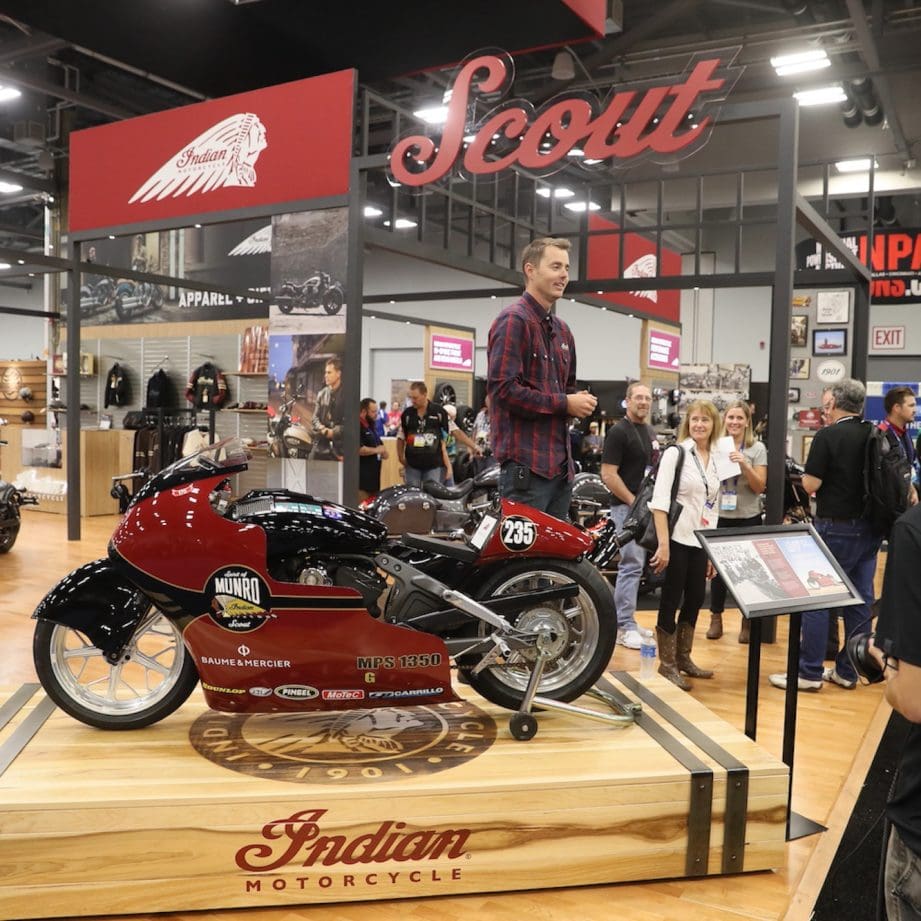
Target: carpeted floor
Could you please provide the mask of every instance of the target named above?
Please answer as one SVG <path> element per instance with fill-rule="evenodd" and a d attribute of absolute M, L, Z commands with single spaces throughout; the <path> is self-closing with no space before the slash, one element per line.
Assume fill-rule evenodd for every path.
<path fill-rule="evenodd" d="M 877 891 L 882 852 L 884 818 L 883 811 L 895 770 L 899 761 L 910 724 L 898 714 L 893 714 L 880 742 L 849 822 L 814 909 L 813 921 L 875 921 L 877 917 Z M 885 918 L 884 908 L 881 917 Z"/>

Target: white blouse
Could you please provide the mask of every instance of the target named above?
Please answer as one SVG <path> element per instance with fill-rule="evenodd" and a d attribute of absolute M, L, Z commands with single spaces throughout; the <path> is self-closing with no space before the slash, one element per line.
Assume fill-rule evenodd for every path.
<path fill-rule="evenodd" d="M 691 437 L 680 443 L 685 455 L 680 477 L 676 499 L 682 504 L 683 508 L 671 536 L 676 542 L 693 547 L 701 547 L 694 532 L 699 529 L 715 528 L 719 517 L 719 501 L 720 483 L 716 469 L 714 453 L 712 449 L 705 468 L 696 455 L 695 443 Z M 678 457 L 678 451 L 667 448 L 662 456 L 656 478 L 652 500 L 649 504 L 650 509 L 668 512 L 671 502 L 671 493 Z"/>

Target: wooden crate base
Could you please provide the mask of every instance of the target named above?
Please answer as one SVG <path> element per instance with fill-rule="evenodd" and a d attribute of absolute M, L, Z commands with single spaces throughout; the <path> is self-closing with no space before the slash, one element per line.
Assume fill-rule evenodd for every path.
<path fill-rule="evenodd" d="M 659 676 L 641 685 L 631 674 L 608 675 L 617 692 L 644 704 L 639 722 L 622 729 L 560 713 L 540 713 L 536 739 L 516 743 L 507 732 L 508 714 L 461 687 L 466 699 L 458 704 L 301 717 L 243 717 L 209 712 L 198 693 L 172 717 L 145 730 L 118 734 L 89 729 L 56 710 L 42 723 L 47 701 L 40 689 L 20 689 L 0 711 L 0 846 L 0 919 L 19 919 L 282 905 L 556 887 L 778 868 L 783 865 L 787 767 Z M 584 697 L 580 705 L 604 711 L 602 703 Z"/>

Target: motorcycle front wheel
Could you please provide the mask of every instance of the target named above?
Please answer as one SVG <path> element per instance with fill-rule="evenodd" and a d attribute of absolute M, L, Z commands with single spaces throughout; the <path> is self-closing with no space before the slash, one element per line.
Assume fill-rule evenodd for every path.
<path fill-rule="evenodd" d="M 116 297 L 113 305 L 116 315 L 119 320 L 126 321 L 131 318 L 131 309 L 124 306 L 123 301 L 121 297 Z"/>
<path fill-rule="evenodd" d="M 16 541 L 20 527 L 18 523 L 16 524 L 0 528 L 0 553 L 6 553 L 12 548 Z"/>
<path fill-rule="evenodd" d="M 541 559 L 520 561 L 503 567 L 485 582 L 477 596 L 480 601 L 512 594 L 525 594 L 575 582 L 579 585 L 579 595 L 559 601 L 539 603 L 525 608 L 514 617 L 515 626 L 524 633 L 547 627 L 551 635 L 550 653 L 537 691 L 538 695 L 566 702 L 576 699 L 593 686 L 608 665 L 614 651 L 616 636 L 616 617 L 611 589 L 591 563 Z M 522 702 L 536 658 L 536 652 L 512 652 L 505 664 L 492 665 L 478 673 L 464 669 L 471 686 L 486 699 L 508 709 L 517 710 Z M 480 627 L 480 635 L 485 637 L 496 629 L 484 623 Z"/>
<path fill-rule="evenodd" d="M 326 293 L 323 299 L 323 305 L 325 312 L 329 315 L 337 314 L 340 310 L 343 304 L 343 295 L 341 291 L 337 289 L 332 289 Z"/>
<path fill-rule="evenodd" d="M 197 669 L 183 644 L 179 628 L 154 609 L 143 619 L 115 665 L 108 663 L 100 650 L 75 629 L 44 620 L 37 621 L 33 641 L 33 655 L 36 672 L 45 691 L 57 706 L 76 719 L 93 727 L 112 730 L 138 729 L 155 723 L 174 712 L 189 697 L 198 681 Z"/>

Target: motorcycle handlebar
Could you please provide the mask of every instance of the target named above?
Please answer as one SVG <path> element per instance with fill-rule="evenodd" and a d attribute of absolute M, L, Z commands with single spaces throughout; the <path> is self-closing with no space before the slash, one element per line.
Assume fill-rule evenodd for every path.
<path fill-rule="evenodd" d="M 595 566 L 601 569 L 607 568 L 621 547 L 637 538 L 639 531 L 639 524 L 635 518 L 628 518 L 624 523 L 623 529 L 618 531 L 618 527 L 614 519 L 609 519 L 596 537 L 594 547 L 588 558 Z"/>

